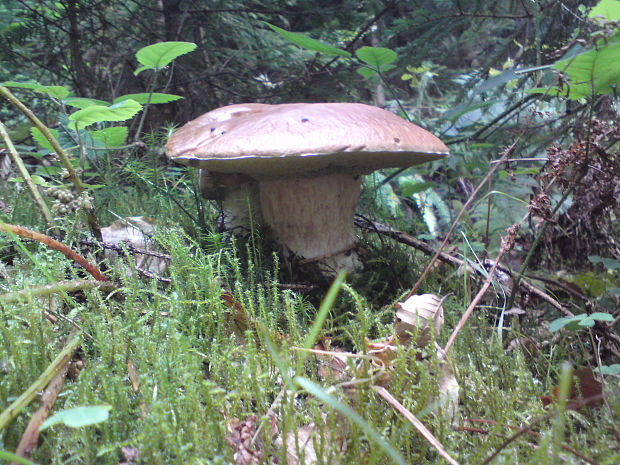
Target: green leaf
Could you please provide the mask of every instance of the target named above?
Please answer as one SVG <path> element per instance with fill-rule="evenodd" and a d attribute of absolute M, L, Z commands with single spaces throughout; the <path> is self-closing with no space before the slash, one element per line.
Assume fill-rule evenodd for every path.
<path fill-rule="evenodd" d="M 91 134 L 94 139 L 104 144 L 106 147 L 111 148 L 119 147 L 125 145 L 126 140 L 128 135 L 128 127 L 111 127 L 100 130 L 91 132 Z"/>
<path fill-rule="evenodd" d="M 382 71 L 381 67 L 389 64 L 396 60 L 398 56 L 397 53 L 390 49 L 379 47 L 371 47 L 365 46 L 357 50 L 355 54 L 359 59 L 375 69 L 379 69 Z"/>
<path fill-rule="evenodd" d="M 366 79 L 369 79 L 374 76 L 377 75 L 377 71 L 369 67 L 360 67 L 355 71 Z"/>
<path fill-rule="evenodd" d="M 350 53 L 346 51 L 313 39 L 303 34 L 290 32 L 273 25 L 269 23 L 265 22 L 266 25 L 281 36 L 293 43 L 308 50 L 331 56 L 351 57 Z"/>
<path fill-rule="evenodd" d="M 77 108 L 82 109 L 96 105 L 107 106 L 111 103 L 101 100 L 89 98 L 75 97 L 68 97 L 62 101 L 67 105 Z"/>
<path fill-rule="evenodd" d="M 605 375 L 620 376 L 620 364 L 612 364 L 614 365 L 606 366 L 601 366 L 598 370 L 601 374 Z"/>
<path fill-rule="evenodd" d="M 454 123 L 462 116 L 473 111 L 490 106 L 496 103 L 498 99 L 492 99 L 484 102 L 472 104 L 460 104 L 453 108 L 447 111 L 443 114 L 443 118 L 447 119 L 451 122 Z"/>
<path fill-rule="evenodd" d="M 134 94 L 127 94 L 119 97 L 114 100 L 114 103 L 118 103 L 126 100 L 131 99 L 141 104 L 156 104 L 167 103 L 179 100 L 185 98 L 180 96 L 171 94 L 159 93 L 138 93 Z"/>
<path fill-rule="evenodd" d="M 108 420 L 109 416 L 109 412 L 113 407 L 109 405 L 101 405 L 97 406 L 85 406 L 67 409 L 61 411 L 49 418 L 41 425 L 40 430 L 43 430 L 51 426 L 61 423 L 69 427 L 78 428 L 103 422 Z"/>
<path fill-rule="evenodd" d="M 142 109 L 142 105 L 130 99 L 107 107 L 106 106 L 94 105 L 78 111 L 70 115 L 69 119 L 75 122 L 78 128 L 81 129 L 94 123 L 101 122 L 111 122 L 128 120 L 134 116 Z"/>
<path fill-rule="evenodd" d="M 55 185 L 51 184 L 48 183 L 45 179 L 38 175 L 34 174 L 31 178 L 34 184 L 43 186 L 44 187 L 56 187 Z M 14 178 L 9 178 L 9 182 L 20 183 L 26 182 L 25 181 L 23 177 L 12 177 Z"/>
<path fill-rule="evenodd" d="M 408 197 L 416 193 L 422 192 L 428 189 L 434 188 L 438 186 L 438 184 L 434 182 L 406 182 L 401 185 L 401 195 L 404 197 Z"/>
<path fill-rule="evenodd" d="M 589 256 L 588 259 L 591 263 L 596 264 L 601 263 L 609 270 L 615 270 L 620 268 L 620 260 L 609 258 L 597 256 Z"/>
<path fill-rule="evenodd" d="M 346 276 L 346 272 L 341 271 L 335 278 L 326 295 L 321 303 L 319 310 L 315 318 L 315 320 L 303 346 L 304 348 L 308 349 L 312 348 L 317 341 L 320 332 L 329 312 L 334 304 Z"/>
<path fill-rule="evenodd" d="M 170 64 L 173 60 L 182 55 L 189 53 L 197 48 L 196 43 L 176 41 L 162 42 L 143 47 L 135 54 L 138 61 L 142 66 L 133 73 L 136 75 L 147 69 L 153 69 L 158 70 L 163 68 Z"/>
<path fill-rule="evenodd" d="M 15 462 L 13 463 L 18 463 L 22 465 L 37 465 L 32 462 L 22 457 L 12 453 L 4 450 L 0 450 L 0 461 L 5 461 L 10 463 Z"/>
<path fill-rule="evenodd" d="M 573 100 L 593 95 L 608 94 L 612 95 L 616 93 L 620 84 L 620 48 L 620 42 L 608 44 L 597 50 L 590 50 L 574 57 L 556 62 L 554 68 L 569 75 L 568 91 L 567 98 Z"/>
<path fill-rule="evenodd" d="M 602 17 L 609 21 L 620 21 L 620 0 L 601 0 L 590 12 L 588 15 L 588 18 L 597 19 L 595 18 Z"/>
<path fill-rule="evenodd" d="M 356 412 L 348 406 L 342 403 L 337 399 L 331 395 L 320 386 L 310 380 L 300 377 L 295 377 L 294 382 L 306 391 L 339 412 L 355 424 L 390 457 L 395 462 L 401 465 L 405 465 L 407 463 L 399 452 L 392 447 L 390 443 L 373 428 Z"/>
<path fill-rule="evenodd" d="M 549 329 L 552 333 L 564 328 L 571 330 L 577 330 L 582 328 L 578 324 L 588 315 L 582 314 L 580 315 L 563 317 L 555 320 L 550 323 Z"/>
<path fill-rule="evenodd" d="M 614 318 L 611 314 L 603 312 L 595 312 L 587 316 L 588 320 L 589 319 L 600 321 L 613 322 Z"/>
<path fill-rule="evenodd" d="M 7 82 L 0 83 L 0 85 L 13 88 L 23 88 L 33 90 L 37 92 L 44 93 L 54 98 L 63 99 L 70 93 L 69 89 L 63 86 L 48 86 L 44 85 L 34 82 L 25 82 L 5 81 Z"/>
<path fill-rule="evenodd" d="M 30 132 L 32 137 L 36 143 L 50 152 L 54 152 L 54 150 L 50 143 L 47 139 L 39 129 L 35 127 L 31 127 Z M 54 129 L 49 129 L 50 132 L 55 139 L 58 139 L 58 131 Z"/>

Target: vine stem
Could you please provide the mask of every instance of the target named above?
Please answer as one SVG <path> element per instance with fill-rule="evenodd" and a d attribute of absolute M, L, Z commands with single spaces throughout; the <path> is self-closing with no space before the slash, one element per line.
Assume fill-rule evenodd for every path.
<path fill-rule="evenodd" d="M 16 149 L 3 123 L 0 120 L 0 134 L 8 150 L 10 156 L 13 162 L 16 166 L 20 174 L 31 193 L 32 196 L 35 203 L 43 215 L 49 227 L 53 229 L 54 223 L 53 217 L 46 203 L 29 173 L 22 159 Z"/>

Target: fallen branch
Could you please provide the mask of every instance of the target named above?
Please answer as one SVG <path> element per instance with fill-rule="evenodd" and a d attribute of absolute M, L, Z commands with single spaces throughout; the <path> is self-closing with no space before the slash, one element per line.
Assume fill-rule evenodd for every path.
<path fill-rule="evenodd" d="M 362 217 L 356 217 L 355 222 L 357 227 L 383 235 L 387 236 L 398 242 L 415 248 L 421 251 L 427 255 L 435 255 L 438 251 L 429 244 L 401 231 L 395 230 L 387 226 Z M 531 294 L 541 299 L 568 316 L 575 316 L 567 309 L 559 302 L 540 288 L 525 280 L 521 280 L 519 286 L 523 292 Z M 480 270 L 473 267 L 465 261 L 442 251 L 437 254 L 437 259 L 454 267 L 464 269 L 473 274 L 480 274 Z M 515 272 L 504 266 L 498 265 L 497 269 L 512 278 Z"/>

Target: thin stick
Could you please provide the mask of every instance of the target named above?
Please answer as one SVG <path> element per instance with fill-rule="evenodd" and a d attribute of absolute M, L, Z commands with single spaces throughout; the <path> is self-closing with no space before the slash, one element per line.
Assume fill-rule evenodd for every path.
<path fill-rule="evenodd" d="M 108 279 L 97 267 L 89 263 L 85 258 L 74 251 L 64 244 L 46 235 L 31 230 L 24 227 L 1 222 L 0 220 L 0 231 L 3 230 L 14 234 L 18 236 L 34 240 L 43 243 L 49 247 L 60 252 L 68 258 L 74 261 L 80 265 L 96 279 L 100 281 L 107 281 Z"/>
<path fill-rule="evenodd" d="M 478 292 L 468 307 L 450 336 L 443 350 L 447 353 L 461 330 L 464 326 L 478 304 L 490 286 L 495 275 L 499 263 L 506 250 L 502 248 L 497 256 L 493 265 L 488 274 L 487 278 L 482 287 Z"/>
<path fill-rule="evenodd" d="M 12 161 L 16 166 L 20 174 L 27 186 L 32 196 L 35 203 L 43 215 L 49 227 L 53 227 L 53 217 L 38 189 L 38 188 L 32 179 L 13 143 L 3 123 L 0 120 L 0 134 L 7 148 Z"/>
<path fill-rule="evenodd" d="M 48 416 L 63 386 L 71 357 L 67 357 L 53 380 L 48 385 L 41 398 L 41 405 L 37 411 L 33 414 L 23 434 L 15 453 L 20 456 L 26 459 L 30 458 L 33 451 L 37 445 L 40 433 L 39 429 Z M 19 465 L 15 462 L 10 465 Z"/>
<path fill-rule="evenodd" d="M 430 445 L 434 447 L 445 460 L 452 465 L 460 465 L 457 461 L 451 457 L 440 442 L 422 422 L 418 419 L 396 399 L 383 387 L 377 386 L 371 387 L 397 411 L 413 424 L 413 425 L 427 441 Z"/>
<path fill-rule="evenodd" d="M 4 429 L 37 395 L 37 393 L 44 389 L 48 385 L 51 380 L 55 378 L 64 365 L 68 362 L 81 343 L 81 338 L 75 334 L 63 349 L 40 376 L 37 380 L 30 385 L 27 389 L 0 414 L 0 430 Z"/>
<path fill-rule="evenodd" d="M 529 211 L 519 223 L 510 228 L 509 229 L 509 237 L 502 240 L 502 244 L 499 252 L 494 262 L 482 287 L 476 295 L 457 324 L 444 348 L 444 352 L 447 353 L 454 342 L 457 336 L 473 312 L 479 302 L 485 294 L 492 282 L 502 257 L 507 252 L 511 250 L 514 244 L 514 237 L 510 237 L 510 230 L 512 230 L 512 234 L 516 234 L 519 225 L 529 217 Z"/>
<path fill-rule="evenodd" d="M 582 460 L 591 465 L 600 465 L 593 460 L 588 458 L 566 444 L 560 444 L 563 449 L 571 453 Z M 462 420 L 475 423 L 481 423 L 485 424 L 498 425 L 499 423 L 493 420 L 481 419 L 468 419 L 466 418 Z M 539 433 L 532 431 L 527 431 L 527 434 L 536 438 L 540 438 L 542 435 Z M 509 429 L 516 430 L 520 430 L 520 428 L 512 425 L 505 424 L 501 426 L 503 426 Z M 474 431 L 482 433 L 488 434 L 488 431 L 484 430 Z M 505 439 L 505 436 L 494 433 L 501 437 Z"/>
<path fill-rule="evenodd" d="M 463 206 L 441 244 L 422 273 L 420 277 L 406 297 L 407 298 L 411 297 L 417 290 L 424 281 L 429 273 L 442 250 L 445 248 L 452 234 L 458 225 L 462 217 L 473 202 L 481 188 L 486 185 L 488 181 L 499 167 L 502 163 L 498 163 L 491 168 L 483 180 L 479 183 Z M 515 150 L 520 137 L 516 141 L 507 148 L 506 148 L 499 161 L 505 161 L 510 157 Z"/>

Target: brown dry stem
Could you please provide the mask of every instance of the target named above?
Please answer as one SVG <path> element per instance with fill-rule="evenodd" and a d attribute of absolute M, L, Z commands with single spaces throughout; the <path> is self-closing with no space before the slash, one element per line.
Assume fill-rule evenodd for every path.
<path fill-rule="evenodd" d="M 48 236 L 21 226 L 0 222 L 0 230 L 7 231 L 21 237 L 37 241 L 42 243 L 55 250 L 59 251 L 69 259 L 77 263 L 90 273 L 93 277 L 99 281 L 108 281 L 108 279 L 96 266 L 91 264 L 83 257 L 61 242 L 54 239 Z"/>
<path fill-rule="evenodd" d="M 63 360 L 63 364 L 59 368 L 57 374 L 44 391 L 41 398 L 41 405 L 31 418 L 22 436 L 15 453 L 17 455 L 26 459 L 30 459 L 32 452 L 36 448 L 39 438 L 41 425 L 45 421 L 54 405 L 55 401 L 61 390 L 67 374 L 69 364 L 72 354 Z M 15 462 L 10 465 L 19 465 Z"/>
<path fill-rule="evenodd" d="M 431 259 L 416 283 L 406 297 L 408 298 L 415 294 L 419 287 L 424 281 L 430 272 L 439 256 L 448 243 L 453 233 L 460 222 L 463 215 L 467 212 L 469 207 L 477 196 L 478 192 L 486 185 L 496 171 L 514 152 L 519 141 L 520 137 L 508 147 L 504 151 L 498 162 L 494 165 L 492 167 L 482 181 L 479 183 L 461 209 L 461 210 L 455 219 L 450 229 L 447 233 L 443 241 Z"/>
<path fill-rule="evenodd" d="M 0 414 L 0 430 L 4 429 L 37 395 L 37 393 L 44 389 L 57 375 L 60 371 L 69 361 L 81 343 L 81 338 L 76 335 L 69 336 L 69 341 L 65 347 L 38 378 L 16 399 Z"/>

